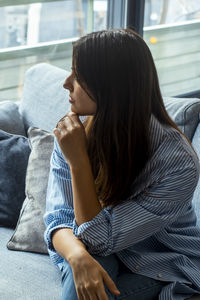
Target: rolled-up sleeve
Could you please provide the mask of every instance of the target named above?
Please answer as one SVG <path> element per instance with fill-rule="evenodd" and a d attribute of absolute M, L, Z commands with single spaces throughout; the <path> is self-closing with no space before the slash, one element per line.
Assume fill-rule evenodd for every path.
<path fill-rule="evenodd" d="M 55 138 L 54 149 L 51 157 L 50 166 L 50 170 L 47 190 L 46 205 L 46 211 L 44 215 L 44 220 L 46 227 L 44 238 L 48 248 L 48 251 L 53 262 L 56 264 L 60 263 L 63 259 L 55 250 L 53 246 L 52 239 L 52 232 L 59 228 L 73 228 L 74 215 L 73 204 L 73 199 L 71 179 L 70 169 L 62 153 Z"/>
<path fill-rule="evenodd" d="M 198 178 L 198 173 L 195 167 L 194 168 L 182 169 L 165 176 L 138 195 L 137 198 L 130 198 L 125 202 L 112 208 L 108 208 L 104 209 L 96 216 L 91 220 L 78 226 L 75 220 L 73 222 L 73 233 L 85 243 L 90 253 L 102 256 L 106 256 L 112 253 L 115 253 L 134 245 L 151 236 L 169 224 L 175 221 L 176 219 L 190 204 L 192 195 L 196 186 Z"/>

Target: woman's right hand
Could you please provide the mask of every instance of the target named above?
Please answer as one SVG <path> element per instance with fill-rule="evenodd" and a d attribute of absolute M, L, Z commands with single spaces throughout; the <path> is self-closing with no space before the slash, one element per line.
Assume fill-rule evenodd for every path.
<path fill-rule="evenodd" d="M 71 266 L 73 274 L 75 286 L 78 298 L 78 300 L 108 300 L 108 296 L 107 296 L 105 291 L 104 284 L 105 284 L 112 294 L 119 295 L 120 293 L 115 284 L 108 274 L 98 262 L 86 251 L 80 255 L 76 255 L 71 258 L 69 262 Z"/>

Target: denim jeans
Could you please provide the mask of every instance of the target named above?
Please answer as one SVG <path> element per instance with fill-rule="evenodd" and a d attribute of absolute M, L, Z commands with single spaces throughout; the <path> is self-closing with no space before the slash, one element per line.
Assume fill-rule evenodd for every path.
<path fill-rule="evenodd" d="M 120 296 L 116 296 L 110 293 L 106 286 L 105 287 L 106 292 L 108 296 L 109 300 L 157 300 L 161 289 L 168 283 L 157 280 L 152 279 L 145 276 L 140 275 L 133 273 L 123 264 L 119 260 L 116 255 L 113 254 L 106 257 L 93 256 L 102 266 L 107 272 L 115 283 L 120 292 Z M 62 300 L 78 300 L 74 284 L 72 271 L 70 266 L 68 262 L 65 260 L 61 269 L 62 275 Z"/>

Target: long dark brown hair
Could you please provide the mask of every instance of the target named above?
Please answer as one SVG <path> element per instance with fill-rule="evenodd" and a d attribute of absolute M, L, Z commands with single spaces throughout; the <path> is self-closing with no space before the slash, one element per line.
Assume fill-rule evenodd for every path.
<path fill-rule="evenodd" d="M 88 146 L 88 152 L 91 163 L 97 191 L 99 199 L 104 206 L 110 205 L 115 206 L 125 199 L 130 186 L 143 169 L 150 157 L 149 123 L 152 114 L 162 123 L 177 128 L 176 124 L 169 117 L 164 106 L 159 86 L 157 73 L 150 50 L 142 38 L 132 30 L 128 29 L 121 29 L 119 30 L 108 30 L 91 33 L 81 38 L 73 44 L 73 66 L 75 75 L 79 83 L 94 101 L 97 105 L 97 110 L 94 116 L 89 117 L 86 127 Z"/>

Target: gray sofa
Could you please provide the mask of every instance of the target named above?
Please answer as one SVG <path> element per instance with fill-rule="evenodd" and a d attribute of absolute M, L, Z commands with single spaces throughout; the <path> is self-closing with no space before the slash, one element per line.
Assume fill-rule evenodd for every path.
<path fill-rule="evenodd" d="M 13 251 L 7 249 L 7 244 L 14 232 L 14 228 L 10 228 L 0 227 L 0 300 L 59 300 L 61 296 L 61 280 L 59 271 L 51 262 L 47 254 L 36 253 L 23 251 Z M 68 92 L 61 87 L 68 72 L 48 64 L 38 64 L 27 71 L 25 79 L 23 94 L 21 101 L 17 103 L 21 121 L 24 126 L 25 134 L 30 126 L 41 128 L 51 133 L 57 122 L 69 109 L 68 96 Z M 199 122 L 200 104 L 200 99 L 196 99 L 164 98 L 165 104 L 168 111 L 171 116 L 190 139 L 199 156 L 200 156 L 200 126 Z M 200 218 L 199 199 L 200 194 L 199 192 L 200 184 L 198 184 L 193 200 L 199 222 Z M 13 129 L 10 121 L 9 128 L 2 128 L 16 134 L 22 134 L 15 131 L 16 125 Z M 0 111 L 3 104 L 0 103 Z"/>

